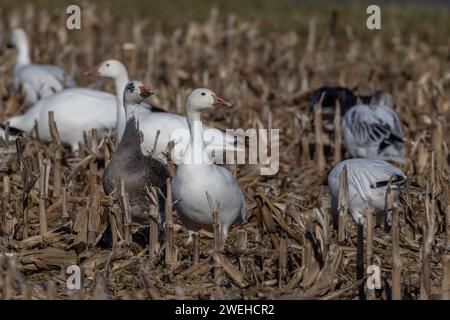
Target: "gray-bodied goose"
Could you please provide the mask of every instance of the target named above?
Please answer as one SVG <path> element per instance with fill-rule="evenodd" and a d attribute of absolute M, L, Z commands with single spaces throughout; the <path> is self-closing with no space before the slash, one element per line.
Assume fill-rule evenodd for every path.
<path fill-rule="evenodd" d="M 146 223 L 149 218 L 148 213 L 149 203 L 146 197 L 145 188 L 148 186 L 159 188 L 165 195 L 166 187 L 166 180 L 169 176 L 166 166 L 158 160 L 143 154 L 141 150 L 139 132 L 139 122 L 134 114 L 142 101 L 154 93 L 144 86 L 142 82 L 138 81 L 130 81 L 125 88 L 123 98 L 123 102 L 127 121 L 124 132 L 119 144 L 105 170 L 102 182 L 106 194 L 111 194 L 116 187 L 121 177 L 124 181 L 126 192 L 128 193 L 133 221 L 140 223 Z M 160 200 L 160 208 L 163 208 L 163 202 Z"/>

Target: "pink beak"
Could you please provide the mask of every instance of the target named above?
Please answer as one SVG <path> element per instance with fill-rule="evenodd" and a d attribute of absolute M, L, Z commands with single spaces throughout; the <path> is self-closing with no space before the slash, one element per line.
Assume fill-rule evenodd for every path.
<path fill-rule="evenodd" d="M 232 104 L 224 99 L 219 97 L 215 95 L 212 97 L 214 98 L 214 102 L 213 105 L 215 106 L 232 107 Z"/>
<path fill-rule="evenodd" d="M 145 86 L 139 86 L 140 92 L 140 96 L 145 99 L 146 98 L 151 96 L 151 95 L 155 94 L 155 90 L 149 88 Z"/>
<path fill-rule="evenodd" d="M 87 76 L 100 76 L 99 67 L 100 66 L 97 66 L 90 69 L 91 70 L 86 71 L 84 75 Z"/>

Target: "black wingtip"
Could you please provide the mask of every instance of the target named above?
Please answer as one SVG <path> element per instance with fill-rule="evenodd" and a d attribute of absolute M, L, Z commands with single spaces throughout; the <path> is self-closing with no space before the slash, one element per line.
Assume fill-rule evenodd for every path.
<path fill-rule="evenodd" d="M 388 140 L 394 142 L 398 142 L 403 143 L 406 141 L 403 138 L 393 133 L 392 132 L 389 136 Z"/>
<path fill-rule="evenodd" d="M 9 129 L 10 136 L 11 135 L 17 136 L 21 136 L 25 133 L 24 131 L 10 126 Z M 3 128 L 1 129 L 6 130 L 6 125 L 5 125 L 1 123 L 0 124 L 0 128 Z"/>
<path fill-rule="evenodd" d="M 410 186 L 413 187 L 418 188 L 422 188 L 422 186 L 418 184 L 418 183 L 414 181 L 410 181 Z"/>
<path fill-rule="evenodd" d="M 163 113 L 167 113 L 167 110 L 161 109 L 163 108 L 156 107 L 152 105 L 150 108 L 152 112 Z"/>
<path fill-rule="evenodd" d="M 407 179 L 403 176 L 397 175 L 395 175 L 391 181 L 391 185 L 397 184 L 405 181 Z M 385 187 L 389 184 L 389 180 L 384 180 L 386 181 L 379 181 L 374 184 L 376 185 L 371 185 L 371 188 L 374 189 Z"/>

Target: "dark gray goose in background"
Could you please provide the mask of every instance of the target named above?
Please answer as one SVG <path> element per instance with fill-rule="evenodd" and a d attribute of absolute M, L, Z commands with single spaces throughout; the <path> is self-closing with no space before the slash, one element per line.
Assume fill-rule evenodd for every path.
<path fill-rule="evenodd" d="M 370 104 L 366 104 L 356 105 L 346 112 L 342 120 L 342 131 L 344 144 L 351 156 L 355 158 L 359 157 L 363 158 L 393 161 L 401 163 L 405 162 L 404 155 L 404 145 L 403 132 L 399 118 L 393 108 L 393 98 L 389 93 L 381 91 L 376 91 L 372 98 Z"/>
<path fill-rule="evenodd" d="M 139 123 L 135 115 L 135 112 L 143 100 L 153 94 L 151 90 L 145 87 L 141 81 L 130 81 L 125 88 L 123 98 L 127 122 L 124 133 L 117 148 L 113 154 L 105 170 L 102 181 L 104 190 L 106 194 L 111 194 L 117 188 L 120 178 L 124 179 L 125 189 L 128 194 L 133 221 L 139 223 L 144 223 L 148 222 L 149 218 L 148 210 L 149 206 L 149 202 L 146 197 L 145 189 L 150 186 L 158 188 L 166 195 L 166 179 L 169 178 L 169 173 L 165 165 L 157 159 L 144 155 L 141 150 L 139 132 Z M 160 198 L 160 209 L 163 210 L 164 202 Z"/>
<path fill-rule="evenodd" d="M 312 95 L 309 108 L 309 112 L 314 112 L 314 108 L 320 101 L 323 95 L 321 115 L 322 114 L 324 129 L 328 131 L 334 131 L 334 126 L 333 122 L 336 105 L 336 101 L 339 101 L 341 108 L 341 115 L 343 115 L 352 107 L 358 104 L 358 100 L 365 104 L 369 103 L 372 97 L 373 96 L 360 96 L 355 94 L 353 90 L 344 87 L 336 86 L 323 86 L 316 90 Z"/>

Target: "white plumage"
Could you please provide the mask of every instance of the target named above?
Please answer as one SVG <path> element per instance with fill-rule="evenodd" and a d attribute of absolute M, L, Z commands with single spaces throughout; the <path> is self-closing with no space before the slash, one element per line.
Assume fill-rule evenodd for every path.
<path fill-rule="evenodd" d="M 136 115 L 139 120 L 140 130 L 143 132 L 144 140 L 141 147 L 144 154 L 153 150 L 158 131 L 159 131 L 159 136 L 157 141 L 155 157 L 163 161 L 166 161 L 164 154 L 167 150 L 167 146 L 170 141 L 176 142 L 173 155 L 175 163 L 179 162 L 189 140 L 189 130 L 186 117 L 174 114 L 162 112 L 151 112 L 151 107 L 145 104 L 136 110 Z M 105 61 L 98 66 L 88 71 L 87 75 L 107 77 L 114 80 L 117 99 L 117 137 L 119 141 L 123 134 L 125 128 L 126 120 L 123 105 L 123 92 L 129 80 L 128 73 L 124 65 L 119 61 L 110 59 Z M 207 144 L 207 151 L 210 153 L 213 149 L 217 154 L 229 150 L 235 150 L 239 151 L 240 149 L 234 146 L 235 137 L 225 133 L 217 129 L 203 125 L 204 139 Z M 175 138 L 175 133 L 181 133 L 181 138 L 178 134 Z"/>
<path fill-rule="evenodd" d="M 378 91 L 374 95 L 369 105 L 357 105 L 351 108 L 344 116 L 342 122 L 342 128 L 344 144 L 352 157 L 358 157 L 399 162 L 400 163 L 404 162 L 404 150 L 403 133 L 400 120 L 395 112 L 392 108 L 392 98 L 389 94 Z"/>
<path fill-rule="evenodd" d="M 110 128 L 114 128 L 116 121 L 116 100 L 114 96 L 108 93 L 87 88 L 69 88 L 40 100 L 31 107 L 25 114 L 12 117 L 8 120 L 11 127 L 27 132 L 30 132 L 33 128 L 35 120 L 38 122 L 38 131 L 40 139 L 46 141 L 51 141 L 51 137 L 48 122 L 48 112 L 53 111 L 56 124 L 62 142 L 70 145 L 73 151 L 78 150 L 79 146 L 78 144 L 83 142 L 83 131 L 87 131 L 94 128 L 97 129 L 100 135 L 106 134 Z"/>
<path fill-rule="evenodd" d="M 32 104 L 36 102 L 40 99 L 51 95 L 65 88 L 72 87 L 76 87 L 76 84 L 72 77 L 61 68 L 51 65 L 47 65 L 31 64 L 28 41 L 27 36 L 24 30 L 20 28 L 17 28 L 12 31 L 10 38 L 9 47 L 15 47 L 17 50 L 17 55 L 13 78 L 13 89 L 17 92 L 21 91 L 24 95 L 25 102 Z"/>
<path fill-rule="evenodd" d="M 225 168 L 211 163 L 204 149 L 201 120 L 200 114 L 203 109 L 215 107 L 220 105 L 231 106 L 228 102 L 218 97 L 210 89 L 194 89 L 187 98 L 186 113 L 190 131 L 190 141 L 183 158 L 183 163 L 179 165 L 172 181 L 172 188 L 174 200 L 180 200 L 176 205 L 177 213 L 188 230 L 190 237 L 197 232 L 200 227 L 211 231 L 213 222 L 212 211 L 206 193 L 211 197 L 212 203 L 216 201 L 220 202 L 219 215 L 223 233 L 223 239 L 226 239 L 229 228 L 232 224 L 240 219 L 246 220 L 246 210 L 244 196 L 234 176 Z"/>
<path fill-rule="evenodd" d="M 339 185 L 340 175 L 344 167 L 347 166 L 347 175 L 349 194 L 349 211 L 355 221 L 359 223 L 364 223 L 363 215 L 370 206 L 374 210 L 376 215 L 383 213 L 385 206 L 385 197 L 388 181 L 392 176 L 391 185 L 391 189 L 394 194 L 394 198 L 397 198 L 399 193 L 399 186 L 403 183 L 406 178 L 405 174 L 399 169 L 385 161 L 356 158 L 342 161 L 332 169 L 328 176 L 328 184 L 332 198 L 332 212 L 335 217 L 338 209 Z"/>

